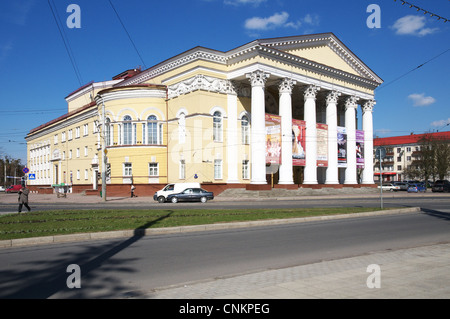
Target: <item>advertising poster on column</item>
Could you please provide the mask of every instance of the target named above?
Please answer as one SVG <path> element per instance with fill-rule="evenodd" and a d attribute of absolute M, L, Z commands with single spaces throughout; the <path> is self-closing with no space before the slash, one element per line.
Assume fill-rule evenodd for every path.
<path fill-rule="evenodd" d="M 281 117 L 276 115 L 267 114 L 265 115 L 266 127 L 266 163 L 277 164 L 281 164 Z"/>
<path fill-rule="evenodd" d="M 317 129 L 317 166 L 320 167 L 327 167 L 328 165 L 328 125 L 319 123 L 316 125 Z"/>
<path fill-rule="evenodd" d="M 338 125 L 337 129 L 337 133 L 338 153 L 338 167 L 347 167 L 347 139 L 346 128 L 344 127 L 339 127 Z"/>
<path fill-rule="evenodd" d="M 364 168 L 364 162 L 365 164 L 364 155 L 364 131 L 358 130 L 356 130 L 356 153 L 357 167 L 360 168 Z"/>
<path fill-rule="evenodd" d="M 293 148 L 292 152 L 293 160 L 293 166 L 305 166 L 305 135 L 306 123 L 305 121 L 293 119 L 292 132 L 292 144 Z"/>

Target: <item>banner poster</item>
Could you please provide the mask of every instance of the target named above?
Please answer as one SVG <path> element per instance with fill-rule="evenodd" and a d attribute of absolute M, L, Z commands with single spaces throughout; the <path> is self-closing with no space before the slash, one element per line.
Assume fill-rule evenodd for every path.
<path fill-rule="evenodd" d="M 364 155 L 364 131 L 358 130 L 356 130 L 356 153 L 357 167 L 360 168 L 364 168 L 364 162 L 365 164 Z"/>
<path fill-rule="evenodd" d="M 281 117 L 277 115 L 265 114 L 266 130 L 266 163 L 277 164 L 281 164 Z"/>
<path fill-rule="evenodd" d="M 338 154 L 338 167 L 347 167 L 347 139 L 346 128 L 344 127 L 339 127 L 338 125 L 337 130 L 337 134 Z"/>
<path fill-rule="evenodd" d="M 293 160 L 293 166 L 305 166 L 306 162 L 305 157 L 305 135 L 306 123 L 305 121 L 293 119 L 292 126 L 292 144 L 293 148 L 292 152 Z"/>
<path fill-rule="evenodd" d="M 328 125 L 319 123 L 316 125 L 317 129 L 317 166 L 320 167 L 327 167 L 328 165 Z"/>

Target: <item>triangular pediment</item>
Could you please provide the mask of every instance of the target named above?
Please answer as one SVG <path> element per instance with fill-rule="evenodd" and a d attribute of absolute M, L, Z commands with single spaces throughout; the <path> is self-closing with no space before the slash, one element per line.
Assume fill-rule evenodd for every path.
<path fill-rule="evenodd" d="M 259 40 L 258 44 L 283 52 L 339 70 L 376 82 L 382 83 L 383 81 L 332 33 L 327 33 L 323 34 L 299 36 Z"/>

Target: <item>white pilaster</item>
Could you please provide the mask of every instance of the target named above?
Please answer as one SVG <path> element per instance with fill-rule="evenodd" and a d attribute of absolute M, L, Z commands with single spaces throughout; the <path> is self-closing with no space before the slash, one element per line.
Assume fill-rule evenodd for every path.
<path fill-rule="evenodd" d="M 336 91 L 332 91 L 327 94 L 326 99 L 326 123 L 328 126 L 328 166 L 326 172 L 326 180 L 325 184 L 339 184 L 338 171 L 338 157 L 337 134 L 337 105 L 338 99 L 341 93 Z"/>
<path fill-rule="evenodd" d="M 252 88 L 251 105 L 251 184 L 267 184 L 266 180 L 265 139 L 266 132 L 265 131 L 265 84 L 267 79 L 270 75 L 267 73 L 260 71 L 256 71 L 246 75 L 250 80 Z"/>
<path fill-rule="evenodd" d="M 347 133 L 347 167 L 345 171 L 345 179 L 344 184 L 358 184 L 357 179 L 357 172 L 356 149 L 356 115 L 357 103 L 358 97 L 352 96 L 347 98 L 345 106 L 346 107 L 345 116 L 345 125 Z"/>
<path fill-rule="evenodd" d="M 320 88 L 314 85 L 309 85 L 306 89 L 304 93 L 304 118 L 306 123 L 305 142 L 305 160 L 304 179 L 303 184 L 317 184 L 317 139 L 316 116 L 316 95 Z"/>
<path fill-rule="evenodd" d="M 239 183 L 238 176 L 238 146 L 237 129 L 238 131 L 237 122 L 237 94 L 235 89 L 231 81 L 228 81 L 229 92 L 227 96 L 227 112 L 228 116 L 227 139 L 227 156 L 228 176 L 227 183 Z"/>
<path fill-rule="evenodd" d="M 294 184 L 293 177 L 292 143 L 292 99 L 291 97 L 293 88 L 296 82 L 291 79 L 286 78 L 280 81 L 279 86 L 280 99 L 279 102 L 279 114 L 281 117 L 281 131 L 282 139 L 281 162 L 279 173 L 279 184 Z"/>
<path fill-rule="evenodd" d="M 373 108 L 376 103 L 373 99 L 369 101 L 366 101 L 363 105 L 363 117 L 362 122 L 364 133 L 364 167 L 362 179 L 362 184 L 374 184 L 373 158 Z"/>

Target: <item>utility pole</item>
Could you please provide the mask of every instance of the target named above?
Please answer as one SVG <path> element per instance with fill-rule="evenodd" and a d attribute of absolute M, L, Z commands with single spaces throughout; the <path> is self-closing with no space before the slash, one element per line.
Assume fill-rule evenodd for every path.
<path fill-rule="evenodd" d="M 106 130 L 105 123 L 106 125 L 105 116 L 105 107 L 104 102 L 102 97 L 102 150 L 102 198 L 103 202 L 106 202 L 106 166 L 107 162 L 106 149 L 106 140 L 105 142 L 106 135 L 105 137 Z"/>

